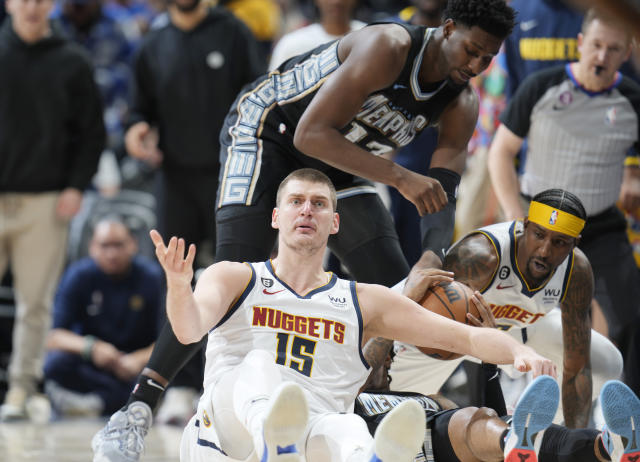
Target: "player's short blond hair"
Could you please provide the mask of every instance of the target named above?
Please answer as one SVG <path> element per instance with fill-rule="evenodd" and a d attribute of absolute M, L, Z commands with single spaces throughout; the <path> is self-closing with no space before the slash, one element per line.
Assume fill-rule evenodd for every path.
<path fill-rule="evenodd" d="M 337 196 L 335 188 L 328 176 L 318 170 L 310 168 L 303 168 L 291 172 L 280 184 L 277 191 L 276 200 L 276 206 L 279 206 L 281 198 L 281 193 L 285 186 L 292 180 L 299 180 L 322 184 L 326 185 L 329 189 L 331 202 L 334 212 L 337 208 Z"/>

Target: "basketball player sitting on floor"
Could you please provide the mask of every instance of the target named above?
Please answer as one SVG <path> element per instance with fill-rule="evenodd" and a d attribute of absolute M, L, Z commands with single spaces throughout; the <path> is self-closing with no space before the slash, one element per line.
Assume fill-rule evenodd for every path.
<path fill-rule="evenodd" d="M 406 295 L 419 301 L 427 288 L 420 286 L 420 268 L 442 268 L 454 273 L 455 279 L 478 291 L 491 306 L 499 329 L 555 362 L 562 380 L 562 408 L 566 426 L 573 428 L 588 426 L 590 404 L 607 380 L 619 378 L 622 370 L 622 357 L 611 341 L 591 329 L 590 305 L 593 294 L 593 274 L 588 260 L 576 246 L 587 215 L 578 197 L 561 189 L 549 189 L 533 197 L 527 219 L 495 224 L 470 233 L 450 248 L 443 262 L 431 252 L 426 252 L 412 270 L 406 284 L 417 284 L 413 292 L 405 290 Z M 429 394 L 437 392 L 460 361 L 440 361 L 430 358 L 411 345 L 396 344 L 396 357 L 391 367 L 394 390 L 413 391 Z M 512 376 L 512 370 L 505 370 Z"/>
<path fill-rule="evenodd" d="M 259 263 L 220 262 L 211 266 L 200 276 L 194 292 L 190 286 L 195 247 L 186 250 L 184 240 L 172 237 L 167 246 L 155 230 L 151 234 L 159 261 L 167 276 L 167 312 L 173 329 L 181 343 L 197 342 L 209 331 L 204 391 L 196 414 L 185 429 L 181 449 L 181 461 L 211 461 L 224 455 L 237 460 L 269 462 L 412 462 L 423 440 L 425 419 L 422 407 L 413 400 L 401 404 L 382 420 L 373 440 L 364 421 L 352 412 L 357 393 L 369 375 L 369 367 L 362 355 L 362 345 L 370 338 L 380 336 L 476 356 L 492 363 L 511 363 L 520 370 L 532 370 L 534 375 L 555 374 L 553 363 L 498 330 L 471 327 L 434 314 L 386 287 L 341 280 L 321 268 L 329 235 L 339 231 L 335 189 L 327 176 L 313 169 L 296 170 L 280 183 L 271 225 L 279 230 L 277 258 Z M 435 269 L 432 282 L 443 280 Z M 106 426 L 116 424 L 117 412 Z"/>

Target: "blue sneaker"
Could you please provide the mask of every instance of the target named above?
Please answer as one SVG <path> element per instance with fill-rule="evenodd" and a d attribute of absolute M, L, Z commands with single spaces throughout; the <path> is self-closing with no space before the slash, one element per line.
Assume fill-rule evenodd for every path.
<path fill-rule="evenodd" d="M 611 458 L 612 462 L 635 462 L 640 461 L 640 401 L 629 387 L 619 381 L 607 381 L 600 392 L 600 400 L 604 418 L 606 423 L 603 429 L 602 436 L 603 444 Z"/>
<path fill-rule="evenodd" d="M 424 439 L 426 427 L 426 420 L 424 408 L 416 400 L 407 400 L 397 406 L 382 420 L 375 433 L 374 442 L 374 453 L 369 462 L 413 462 L 418 454 Z"/>
<path fill-rule="evenodd" d="M 560 393 L 557 382 L 551 377 L 546 375 L 538 377 L 527 386 L 520 398 L 514 411 L 511 423 L 511 427 L 507 435 L 504 452 L 505 456 L 504 462 L 537 462 L 537 457 L 541 444 L 544 431 L 552 422 L 558 406 Z"/>
<path fill-rule="evenodd" d="M 260 462 L 299 462 L 303 460 L 296 443 L 303 437 L 308 421 L 309 412 L 307 402 L 301 387 L 293 382 L 284 382 L 276 391 L 271 399 L 270 407 L 265 418 L 263 429 L 264 445 L 264 451 Z"/>

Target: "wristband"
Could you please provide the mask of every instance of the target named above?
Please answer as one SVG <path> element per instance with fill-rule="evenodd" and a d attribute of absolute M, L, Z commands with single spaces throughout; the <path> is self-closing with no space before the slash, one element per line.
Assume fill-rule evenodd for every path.
<path fill-rule="evenodd" d="M 84 344 L 83 349 L 81 355 L 84 360 L 88 361 L 92 361 L 92 351 L 96 341 L 95 337 L 91 335 L 88 335 L 84 336 Z"/>

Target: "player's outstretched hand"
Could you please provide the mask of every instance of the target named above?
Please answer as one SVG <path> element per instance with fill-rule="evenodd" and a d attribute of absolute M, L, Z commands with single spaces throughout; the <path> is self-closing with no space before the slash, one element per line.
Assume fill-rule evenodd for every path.
<path fill-rule="evenodd" d="M 408 200 L 412 202 L 416 207 L 420 216 L 440 211 L 447 205 L 448 201 L 447 195 L 438 180 L 406 170 L 403 175 L 397 187 L 398 191 Z"/>
<path fill-rule="evenodd" d="M 403 294 L 409 298 L 419 303 L 424 297 L 428 288 L 442 282 L 452 282 L 453 280 L 454 273 L 434 268 L 428 268 L 415 271 L 415 270 L 410 273 L 403 289 Z"/>
<path fill-rule="evenodd" d="M 155 250 L 156 256 L 160 264 L 165 271 L 168 285 L 175 284 L 190 284 L 193 277 L 193 262 L 195 257 L 196 249 L 194 243 L 189 246 L 188 252 L 185 257 L 185 243 L 184 239 L 173 236 L 169 241 L 168 245 L 165 246 L 163 238 L 157 230 L 154 229 L 150 231 L 151 239 L 155 246 Z"/>
<path fill-rule="evenodd" d="M 476 318 L 473 314 L 469 313 L 466 315 L 471 325 L 478 327 L 486 327 L 495 328 L 497 327 L 497 323 L 489 305 L 484 299 L 479 291 L 475 290 L 471 298 L 471 299 L 477 308 L 481 319 Z"/>
<path fill-rule="evenodd" d="M 548 375 L 557 378 L 556 365 L 550 360 L 538 354 L 531 348 L 523 345 L 514 358 L 513 366 L 518 370 L 522 372 L 526 372 L 531 371 L 534 377 L 534 378 L 540 375 Z"/>

